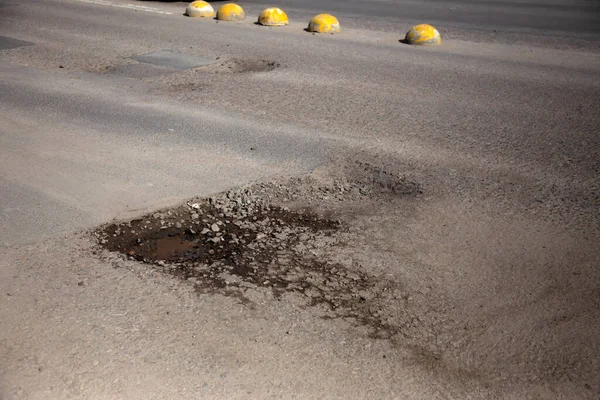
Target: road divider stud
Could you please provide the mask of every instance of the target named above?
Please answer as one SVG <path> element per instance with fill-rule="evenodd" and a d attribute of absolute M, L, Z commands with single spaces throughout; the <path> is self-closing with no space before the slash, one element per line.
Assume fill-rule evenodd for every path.
<path fill-rule="evenodd" d="M 217 12 L 217 19 L 224 21 L 243 21 L 245 18 L 245 12 L 242 7 L 237 4 L 233 3 L 226 3 L 219 8 Z"/>
<path fill-rule="evenodd" d="M 329 14 L 319 14 L 311 19 L 308 26 L 308 32 L 325 33 L 337 33 L 341 31 L 340 25 L 336 17 Z"/>
<path fill-rule="evenodd" d="M 261 12 L 258 18 L 258 24 L 266 26 L 281 26 L 288 25 L 289 23 L 288 17 L 286 13 L 279 8 L 273 7 L 265 9 Z"/>
<path fill-rule="evenodd" d="M 197 18 L 214 18 L 215 14 L 213 7 L 208 3 L 204 1 L 194 1 L 190 3 L 186 9 L 186 15 L 190 17 Z"/>
<path fill-rule="evenodd" d="M 405 42 L 414 45 L 437 45 L 441 44 L 441 36 L 437 30 L 437 29 L 430 25 L 426 24 L 421 24 L 413 27 L 408 31 L 405 38 Z"/>

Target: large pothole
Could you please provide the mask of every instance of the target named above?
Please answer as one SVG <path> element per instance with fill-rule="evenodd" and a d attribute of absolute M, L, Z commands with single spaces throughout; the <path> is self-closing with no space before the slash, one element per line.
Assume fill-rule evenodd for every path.
<path fill-rule="evenodd" d="M 240 287 L 240 283 L 272 287 L 275 292 L 290 289 L 290 282 L 298 280 L 298 256 L 305 255 L 308 241 L 320 248 L 332 240 L 332 233 L 339 228 L 339 223 L 319 218 L 309 214 L 293 212 L 285 208 L 265 205 L 253 198 L 250 191 L 242 191 L 219 199 L 213 198 L 176 209 L 160 212 L 123 224 L 112 225 L 103 230 L 101 243 L 111 251 L 118 251 L 140 261 L 168 267 L 172 274 L 195 283 L 200 290 L 207 290 Z"/>
<path fill-rule="evenodd" d="M 117 252 L 193 284 L 198 292 L 206 294 L 214 293 L 238 298 L 245 304 L 250 303 L 248 291 L 267 291 L 277 299 L 285 299 L 289 295 L 302 299 L 306 306 L 320 307 L 320 315 L 326 318 L 340 318 L 367 329 L 370 336 L 377 338 L 409 338 L 423 321 L 415 319 L 410 310 L 411 296 L 398 282 L 370 274 L 353 262 L 351 244 L 347 243 L 350 234 L 345 223 L 301 209 L 292 210 L 272 202 L 273 198 L 289 199 L 292 204 L 297 191 L 280 184 L 257 184 L 257 194 L 249 188 L 230 191 L 207 199 L 196 199 L 182 206 L 157 212 L 131 221 L 108 225 L 95 232 L 102 247 Z M 369 198 L 374 191 L 396 193 L 388 184 L 353 182 L 344 179 L 334 181 L 330 189 L 321 185 L 313 191 L 303 190 L 310 199 L 329 199 L 338 202 L 345 196 L 351 199 Z M 339 262 L 339 253 L 348 253 L 350 262 Z M 308 184 L 296 182 L 295 186 L 304 187 Z"/>

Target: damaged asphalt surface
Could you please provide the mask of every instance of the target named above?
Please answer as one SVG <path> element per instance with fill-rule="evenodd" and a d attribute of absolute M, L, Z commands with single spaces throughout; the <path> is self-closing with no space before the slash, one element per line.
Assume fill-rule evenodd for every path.
<path fill-rule="evenodd" d="M 481 16 L 490 10 L 478 2 L 460 2 L 449 11 L 443 2 L 404 5 L 407 13 L 385 12 L 388 3 L 330 3 L 342 24 L 342 34 L 321 36 L 301 31 L 314 3 L 284 2 L 293 24 L 280 29 L 183 18 L 183 2 L 142 2 L 160 13 L 78 1 L 0 2 L 0 399 L 209 398 L 596 399 L 600 393 L 600 271 L 600 140 L 598 16 L 590 2 L 560 2 L 494 3 L 492 21 Z M 421 22 L 428 10 L 446 40 L 440 48 L 413 48 L 397 42 L 409 24 Z M 251 2 L 244 6 L 250 18 L 264 6 Z"/>

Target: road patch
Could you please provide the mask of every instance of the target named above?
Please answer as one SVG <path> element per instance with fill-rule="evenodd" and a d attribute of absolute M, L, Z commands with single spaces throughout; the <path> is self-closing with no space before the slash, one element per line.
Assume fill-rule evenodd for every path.
<path fill-rule="evenodd" d="M 183 70 L 205 66 L 208 66 L 216 62 L 216 57 L 208 57 L 187 55 L 168 51 L 158 51 L 137 56 L 131 57 L 133 59 L 140 62 L 177 70 Z"/>

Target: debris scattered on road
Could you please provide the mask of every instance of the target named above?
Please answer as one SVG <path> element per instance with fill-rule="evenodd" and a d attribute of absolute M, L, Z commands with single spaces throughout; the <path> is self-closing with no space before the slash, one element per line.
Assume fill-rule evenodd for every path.
<path fill-rule="evenodd" d="M 191 208 L 197 210 L 201 209 L 200 208 L 200 204 L 198 203 L 193 203 L 187 202 L 186 204 Z"/>
<path fill-rule="evenodd" d="M 369 330 L 369 335 L 379 338 L 392 338 L 412 324 L 398 309 L 408 296 L 401 291 L 398 284 L 385 278 L 372 276 L 361 269 L 360 265 L 353 262 L 339 262 L 335 254 L 359 240 L 347 231 L 343 223 L 335 218 L 325 218 L 306 208 L 284 206 L 280 203 L 319 202 L 337 204 L 344 201 L 402 194 L 411 195 L 419 191 L 418 185 L 365 164 L 359 164 L 370 179 L 361 182 L 343 178 L 335 179 L 328 184 L 315 185 L 309 178 L 298 178 L 290 180 L 288 185 L 279 183 L 262 183 L 187 203 L 183 206 L 154 213 L 132 221 L 106 226 L 96 233 L 100 245 L 109 250 L 139 261 L 177 277 L 193 285 L 199 293 L 215 293 L 238 298 L 246 305 L 256 290 L 266 290 L 276 298 L 282 299 L 289 295 L 298 296 L 309 306 L 318 306 L 328 317 L 349 319 Z"/>

